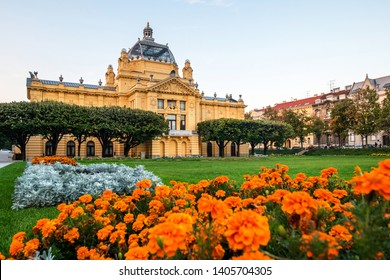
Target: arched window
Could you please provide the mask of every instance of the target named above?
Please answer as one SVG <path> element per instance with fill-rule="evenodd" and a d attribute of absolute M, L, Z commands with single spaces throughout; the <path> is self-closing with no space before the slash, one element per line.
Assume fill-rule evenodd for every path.
<path fill-rule="evenodd" d="M 170 77 L 175 77 L 176 75 L 175 69 L 174 71 L 173 69 L 170 73 Z"/>
<path fill-rule="evenodd" d="M 66 153 L 67 157 L 74 157 L 75 155 L 75 142 L 73 141 L 68 141 L 67 144 L 67 150 L 66 150 L 67 152 Z"/>
<path fill-rule="evenodd" d="M 231 143 L 231 156 L 236 156 L 236 144 L 235 143 Z"/>
<path fill-rule="evenodd" d="M 46 156 L 50 156 L 53 155 L 53 147 L 52 142 L 48 141 L 47 143 L 46 141 L 45 148 L 45 154 Z"/>
<path fill-rule="evenodd" d="M 110 142 L 104 147 L 104 150 L 103 157 L 113 157 L 113 144 L 114 143 Z"/>
<path fill-rule="evenodd" d="M 212 157 L 212 143 L 211 142 L 207 142 L 207 157 Z"/>
<path fill-rule="evenodd" d="M 87 144 L 87 156 L 91 156 L 91 157 L 95 156 L 95 143 L 92 141 L 88 141 Z"/>

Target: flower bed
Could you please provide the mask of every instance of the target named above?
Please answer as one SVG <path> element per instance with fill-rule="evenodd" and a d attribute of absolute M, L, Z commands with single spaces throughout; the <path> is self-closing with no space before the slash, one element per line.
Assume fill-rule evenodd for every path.
<path fill-rule="evenodd" d="M 390 259 L 390 211 L 389 207 L 390 191 L 390 159 L 379 163 L 379 167 L 363 174 L 358 167 L 355 171 L 356 176 L 348 182 L 338 178 L 336 168 L 323 169 L 319 176 L 307 176 L 302 172 L 293 178 L 288 175 L 288 166 L 279 165 L 271 169 L 262 168 L 259 174 L 245 176 L 245 182 L 238 188 L 224 175 L 211 180 L 203 180 L 195 184 L 171 181 L 169 186 L 159 185 L 153 191 L 149 180 L 140 181 L 131 195 L 119 195 L 107 189 L 102 195 L 95 199 L 89 193 L 69 204 L 62 203 L 58 206 L 59 214 L 56 219 L 40 219 L 30 233 L 21 232 L 14 235 L 10 248 L 9 257 L 16 259 L 34 258 L 38 252 L 46 252 L 50 249 L 56 259 L 189 259 L 193 260 L 206 259 Z"/>
<path fill-rule="evenodd" d="M 118 194 L 130 194 L 136 187 L 136 183 L 144 179 L 150 179 L 154 186 L 162 184 L 161 179 L 145 169 L 142 165 L 132 168 L 125 165 L 107 164 L 75 165 L 63 164 L 59 162 L 55 162 L 52 164 L 28 164 L 22 176 L 17 179 L 13 196 L 13 202 L 12 209 L 20 209 L 30 207 L 37 207 L 57 205 L 62 202 L 71 202 L 77 200 L 81 195 L 90 194 L 95 197 L 101 194 L 104 190 L 109 189 Z"/>
<path fill-rule="evenodd" d="M 57 162 L 64 164 L 67 164 L 75 166 L 77 165 L 77 163 L 74 159 L 66 157 L 54 156 L 45 156 L 43 157 L 35 157 L 31 159 L 31 163 L 34 164 L 53 164 Z"/>

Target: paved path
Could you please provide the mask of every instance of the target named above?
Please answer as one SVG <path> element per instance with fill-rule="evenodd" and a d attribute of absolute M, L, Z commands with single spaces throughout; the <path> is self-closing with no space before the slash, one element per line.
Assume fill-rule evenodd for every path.
<path fill-rule="evenodd" d="M 1 168 L 13 163 L 14 162 L 0 162 L 0 168 Z"/>

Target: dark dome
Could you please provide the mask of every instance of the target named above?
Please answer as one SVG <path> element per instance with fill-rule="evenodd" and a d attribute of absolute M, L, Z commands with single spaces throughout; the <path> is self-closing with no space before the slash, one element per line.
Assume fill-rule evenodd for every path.
<path fill-rule="evenodd" d="M 172 53 L 167 45 L 158 44 L 154 42 L 153 34 L 153 30 L 147 22 L 147 27 L 144 28 L 144 35 L 143 39 L 138 41 L 128 52 L 129 59 L 146 59 L 158 61 L 171 63 L 175 63 L 175 59 Z"/>

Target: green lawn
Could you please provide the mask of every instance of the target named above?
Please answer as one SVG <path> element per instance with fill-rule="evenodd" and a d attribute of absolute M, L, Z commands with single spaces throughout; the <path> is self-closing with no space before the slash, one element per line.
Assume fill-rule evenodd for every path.
<path fill-rule="evenodd" d="M 117 160 L 113 159 L 105 160 L 89 160 L 81 161 L 82 164 L 99 163 L 105 162 L 110 163 L 125 164 L 132 167 L 139 165 L 144 165 L 147 170 L 151 171 L 162 179 L 165 184 L 169 184 L 169 180 L 183 181 L 191 183 L 195 183 L 203 179 L 212 179 L 217 176 L 224 175 L 228 176 L 231 180 L 236 180 L 238 185 L 242 183 L 242 175 L 247 174 L 255 174 L 259 172 L 261 166 L 269 167 L 274 167 L 278 163 L 289 166 L 289 175 L 293 177 L 296 173 L 303 172 L 309 175 L 319 175 L 321 170 L 328 167 L 334 167 L 338 169 L 340 178 L 349 179 L 353 176 L 354 166 L 359 165 L 363 170 L 368 171 L 386 157 L 354 156 L 282 156 L 284 157 L 228 158 L 220 159 L 216 158 L 208 159 L 157 159 L 153 160 L 147 159 L 131 159 Z M 12 236 L 19 231 L 26 231 L 28 234 L 38 219 L 45 218 L 53 218 L 57 215 L 57 211 L 55 207 L 25 209 L 16 211 L 11 210 L 13 188 L 16 178 L 21 175 L 26 164 L 22 162 L 17 162 L 0 169 L 0 187 L 1 191 L 0 202 L 0 252 L 7 255 Z"/>

